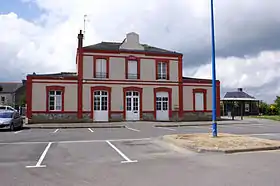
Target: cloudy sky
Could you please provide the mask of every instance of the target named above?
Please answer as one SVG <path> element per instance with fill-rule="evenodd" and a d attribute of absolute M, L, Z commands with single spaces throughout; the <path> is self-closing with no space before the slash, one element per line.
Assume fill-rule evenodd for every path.
<path fill-rule="evenodd" d="M 85 45 L 92 44 L 102 41 L 122 41 L 126 33 L 132 31 L 139 33 L 141 42 L 160 47 L 184 53 L 184 75 L 203 78 L 211 78 L 211 66 L 210 13 L 209 8 L 210 0 L 121 0 L 115 1 L 108 0 L 0 0 L 0 60 L 1 70 L 0 77 L 1 81 L 19 81 L 29 73 L 35 72 L 42 73 L 46 72 L 75 71 L 75 52 L 77 44 L 77 32 L 83 28 L 83 17 L 87 14 L 85 41 Z M 280 95 L 280 1 L 276 0 L 215 0 L 217 76 L 222 85 L 222 96 L 227 91 L 242 87 L 249 93 L 260 99 L 272 102 L 276 95 Z"/>

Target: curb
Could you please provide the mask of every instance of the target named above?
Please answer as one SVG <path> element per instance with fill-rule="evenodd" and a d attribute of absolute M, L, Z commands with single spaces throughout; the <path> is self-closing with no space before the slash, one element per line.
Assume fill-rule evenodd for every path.
<path fill-rule="evenodd" d="M 167 125 L 163 125 L 165 124 L 161 125 L 160 124 L 158 125 L 154 125 L 154 127 L 176 127 L 191 126 L 210 126 L 213 124 L 183 124 L 171 125 L 173 124 Z M 220 123 L 219 125 L 218 123 L 218 127 L 220 125 L 233 125 L 242 124 L 246 124 L 250 125 L 250 123 L 229 123 L 231 124 Z"/>
<path fill-rule="evenodd" d="M 257 148 L 241 149 L 224 150 L 214 149 L 205 149 L 193 147 L 185 145 L 182 145 L 176 141 L 176 139 L 169 137 L 164 137 L 164 136 L 160 139 L 166 142 L 172 143 L 174 145 L 178 147 L 185 148 L 194 151 L 198 153 L 216 153 L 231 154 L 243 152 L 253 152 L 262 151 L 279 150 L 280 148 L 280 146 L 262 147 Z"/>
<path fill-rule="evenodd" d="M 61 129 L 74 128 L 125 128 L 125 125 L 108 126 L 32 126 L 24 125 L 24 128 L 35 129 L 59 129 L 57 128 Z"/>

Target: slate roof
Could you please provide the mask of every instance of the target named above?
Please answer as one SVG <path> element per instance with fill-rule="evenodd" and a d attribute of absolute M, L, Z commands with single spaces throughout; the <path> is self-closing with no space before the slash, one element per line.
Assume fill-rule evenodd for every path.
<path fill-rule="evenodd" d="M 13 93 L 24 84 L 20 83 L 22 82 L 0 82 L 0 86 L 2 90 L 1 92 L 0 90 L 0 93 Z"/>
<path fill-rule="evenodd" d="M 104 51 L 118 51 L 116 52 L 127 51 L 142 52 L 142 50 L 134 50 L 120 49 L 120 47 L 122 44 L 123 43 L 113 42 L 101 42 L 96 44 L 83 47 L 85 49 L 97 50 Z M 154 46 L 150 46 L 146 44 L 140 44 L 144 47 L 144 51 L 147 53 L 154 54 L 169 54 L 182 55 L 182 54 L 177 52 L 164 49 L 155 47 Z"/>
<path fill-rule="evenodd" d="M 187 77 L 183 77 L 183 82 L 185 79 L 186 83 L 188 80 L 191 81 L 196 81 L 200 82 L 211 83 L 212 81 L 212 79 L 207 79 L 197 78 Z M 219 80 L 216 80 L 217 83 Z"/>
<path fill-rule="evenodd" d="M 243 91 L 235 91 L 231 92 L 227 92 L 222 100 L 249 100 L 247 101 L 252 100 L 257 100 L 256 98 L 250 95 Z"/>
<path fill-rule="evenodd" d="M 75 72 L 61 72 L 59 73 L 42 74 L 38 74 L 34 73 L 32 74 L 28 74 L 28 76 L 42 76 L 46 77 L 44 76 L 55 77 L 76 77 L 77 75 L 77 73 Z"/>

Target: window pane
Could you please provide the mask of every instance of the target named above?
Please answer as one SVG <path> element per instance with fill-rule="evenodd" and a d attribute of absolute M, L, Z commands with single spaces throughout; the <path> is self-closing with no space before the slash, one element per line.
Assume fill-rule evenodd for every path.
<path fill-rule="evenodd" d="M 137 92 L 133 92 L 133 96 L 138 96 L 140 94 Z"/>
<path fill-rule="evenodd" d="M 195 110 L 199 111 L 203 111 L 204 109 L 204 100 L 203 93 L 195 93 Z"/>
<path fill-rule="evenodd" d="M 62 105 L 62 101 L 61 96 L 56 96 L 55 99 L 56 105 L 60 105 L 61 106 Z"/>
<path fill-rule="evenodd" d="M 55 110 L 55 97 L 53 96 L 49 96 L 49 110 Z"/>
<path fill-rule="evenodd" d="M 106 59 L 97 59 L 96 62 L 96 67 L 95 71 L 97 79 L 98 78 L 106 78 L 107 76 L 107 63 Z"/>
<path fill-rule="evenodd" d="M 168 102 L 164 101 L 163 104 L 163 110 L 166 110 L 164 111 L 168 110 Z"/>
<path fill-rule="evenodd" d="M 50 105 L 49 108 L 50 111 L 56 110 L 54 108 L 54 105 Z"/>
<path fill-rule="evenodd" d="M 161 101 L 157 101 L 156 104 L 156 110 L 161 110 Z"/>
<path fill-rule="evenodd" d="M 138 111 L 138 97 L 134 97 L 133 100 L 133 109 L 134 111 Z"/>
<path fill-rule="evenodd" d="M 102 91 L 102 95 L 107 95 L 107 91 Z"/>
<path fill-rule="evenodd" d="M 164 101 L 168 101 L 168 97 L 162 97 L 163 102 Z"/>
<path fill-rule="evenodd" d="M 132 94 L 132 92 L 126 92 L 126 96 L 131 96 Z"/>
<path fill-rule="evenodd" d="M 161 101 L 162 98 L 160 97 L 156 97 L 156 101 Z"/>
<path fill-rule="evenodd" d="M 101 97 L 101 110 L 105 110 L 106 112 L 107 108 L 107 97 Z"/>
<path fill-rule="evenodd" d="M 95 90 L 94 95 L 101 95 L 101 92 L 100 91 L 96 91 Z"/>
<path fill-rule="evenodd" d="M 49 95 L 55 95 L 55 91 L 51 91 L 50 90 Z"/>
<path fill-rule="evenodd" d="M 56 109 L 54 109 L 58 111 L 62 110 L 62 107 L 58 105 L 56 105 Z"/>
<path fill-rule="evenodd" d="M 131 111 L 131 97 L 127 97 L 126 100 L 126 108 L 127 106 L 126 110 L 128 111 Z"/>
<path fill-rule="evenodd" d="M 100 110 L 100 97 L 98 96 L 94 96 L 94 110 Z"/>
<path fill-rule="evenodd" d="M 62 92 L 60 91 L 56 91 L 56 95 L 62 95 Z"/>

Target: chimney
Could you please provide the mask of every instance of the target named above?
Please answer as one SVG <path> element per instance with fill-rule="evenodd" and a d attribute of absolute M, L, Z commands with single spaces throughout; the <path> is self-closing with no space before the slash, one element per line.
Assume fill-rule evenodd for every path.
<path fill-rule="evenodd" d="M 22 80 L 22 84 L 25 85 L 26 84 L 26 80 Z"/>
<path fill-rule="evenodd" d="M 133 32 L 129 33 L 126 35 L 126 42 L 129 43 L 139 44 L 139 35 Z"/>
<path fill-rule="evenodd" d="M 238 88 L 238 92 L 243 92 L 243 89 L 242 88 Z"/>
<path fill-rule="evenodd" d="M 78 35 L 78 49 L 81 49 L 83 46 L 83 34 L 81 29 Z"/>

